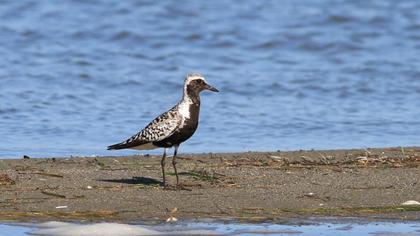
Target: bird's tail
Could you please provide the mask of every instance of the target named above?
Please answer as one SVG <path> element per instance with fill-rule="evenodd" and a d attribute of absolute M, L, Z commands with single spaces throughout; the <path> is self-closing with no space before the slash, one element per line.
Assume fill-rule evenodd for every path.
<path fill-rule="evenodd" d="M 118 144 L 114 144 L 107 147 L 107 150 L 116 150 L 125 148 L 125 144 L 123 143 L 116 143 Z"/>

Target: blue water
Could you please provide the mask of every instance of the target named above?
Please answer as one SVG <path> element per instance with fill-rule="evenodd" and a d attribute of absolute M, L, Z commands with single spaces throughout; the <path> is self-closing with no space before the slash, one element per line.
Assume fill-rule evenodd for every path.
<path fill-rule="evenodd" d="M 331 0 L 281 1 L 170 1 L 53 1 L 11 1 L 0 2 L 0 138 L 0 158 L 20 157 L 24 154 L 31 156 L 106 155 L 132 154 L 137 152 L 127 151 L 110 152 L 105 150 L 107 145 L 121 141 L 135 133 L 157 115 L 173 106 L 181 96 L 183 78 L 186 73 L 194 71 L 203 73 L 209 82 L 221 90 L 219 94 L 203 94 L 200 126 L 194 137 L 181 147 L 181 152 L 216 152 L 225 151 L 319 149 L 420 145 L 420 0 L 335 1 Z"/>
<path fill-rule="evenodd" d="M 350 221 L 336 223 L 326 222 L 306 224 L 292 224 L 288 225 L 264 223 L 260 224 L 229 223 L 211 222 L 184 222 L 173 224 L 145 225 L 134 225 L 107 223 L 87 224 L 64 223 L 58 222 L 49 222 L 37 224 L 4 225 L 0 224 L 0 236 L 23 236 L 28 235 L 51 236 L 122 236 L 161 235 L 246 235 L 250 236 L 257 235 L 288 235 L 311 236 L 319 235 L 328 236 L 352 235 L 357 236 L 369 235 L 374 236 L 420 236 L 420 224 L 417 222 L 381 222 L 359 223 Z"/>

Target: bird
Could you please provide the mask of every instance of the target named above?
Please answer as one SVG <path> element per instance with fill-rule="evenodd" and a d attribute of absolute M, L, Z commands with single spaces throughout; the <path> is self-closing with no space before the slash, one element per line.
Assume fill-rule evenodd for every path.
<path fill-rule="evenodd" d="M 168 148 L 174 147 L 174 152 L 172 162 L 176 177 L 176 185 L 179 186 L 179 181 L 178 172 L 176 166 L 176 158 L 180 144 L 189 139 L 195 132 L 199 123 L 200 99 L 200 92 L 207 90 L 214 92 L 219 92 L 219 90 L 207 83 L 203 75 L 196 73 L 191 73 L 186 75 L 183 87 L 183 94 L 181 100 L 172 108 L 158 116 L 147 125 L 144 129 L 122 142 L 108 146 L 108 150 L 130 149 L 141 150 L 150 150 L 159 148 L 163 148 L 163 153 L 161 161 L 162 179 L 164 188 L 167 188 L 166 181 L 165 171 L 166 153 Z"/>

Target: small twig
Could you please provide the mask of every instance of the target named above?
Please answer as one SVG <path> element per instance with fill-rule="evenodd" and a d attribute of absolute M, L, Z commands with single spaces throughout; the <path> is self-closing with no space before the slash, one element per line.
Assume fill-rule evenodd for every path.
<path fill-rule="evenodd" d="M 53 196 L 61 198 L 66 198 L 66 196 L 64 195 L 59 194 L 45 191 L 46 190 L 43 190 L 40 192 L 46 195 Z"/>
<path fill-rule="evenodd" d="M 62 175 L 50 173 L 40 172 L 35 172 L 34 174 L 42 175 L 47 176 L 61 178 L 65 177 Z"/>
<path fill-rule="evenodd" d="M 403 156 L 402 159 L 402 160 L 405 159 L 406 155 L 405 154 L 404 148 L 402 147 L 401 146 L 401 151 Z"/>

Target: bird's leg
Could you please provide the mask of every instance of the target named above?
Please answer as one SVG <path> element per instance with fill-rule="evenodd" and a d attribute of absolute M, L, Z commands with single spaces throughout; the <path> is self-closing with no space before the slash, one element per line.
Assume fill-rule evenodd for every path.
<path fill-rule="evenodd" d="M 177 153 L 179 146 L 180 145 L 176 145 L 175 147 L 174 145 L 174 153 L 173 157 L 172 162 L 176 177 L 176 181 L 178 187 L 179 184 L 179 179 L 177 170 L 176 165 L 176 159 Z"/>
<path fill-rule="evenodd" d="M 161 160 L 161 165 L 163 177 L 163 186 L 166 187 L 165 169 L 165 165 L 166 153 L 166 148 L 164 148 L 164 152 Z"/>

